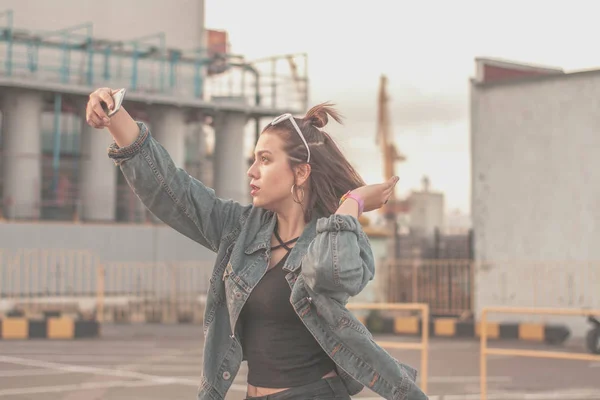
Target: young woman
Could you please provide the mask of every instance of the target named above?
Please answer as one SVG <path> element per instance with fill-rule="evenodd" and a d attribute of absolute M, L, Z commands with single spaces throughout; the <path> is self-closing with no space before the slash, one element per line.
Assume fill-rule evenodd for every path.
<path fill-rule="evenodd" d="M 262 132 L 255 148 L 255 160 L 248 172 L 253 203 L 248 206 L 217 197 L 213 191 L 175 165 L 167 152 L 151 135 L 145 124 L 134 121 L 123 108 L 109 119 L 102 106 L 103 101 L 110 111 L 114 106 L 111 89 L 103 88 L 91 93 L 86 112 L 87 123 L 96 128 L 108 128 L 114 139 L 108 154 L 121 169 L 130 186 L 149 210 L 168 225 L 217 254 L 208 294 L 204 322 L 205 346 L 199 399 L 224 399 L 243 360 L 248 362 L 247 399 L 348 399 L 366 386 L 387 399 L 428 399 L 415 383 L 416 370 L 397 361 L 375 343 L 370 333 L 345 307 L 349 297 L 357 295 L 374 276 L 374 261 L 370 244 L 358 220 L 361 213 L 382 207 L 392 193 L 397 177 L 381 184 L 365 185 L 327 133 L 321 130 L 331 117 L 340 122 L 337 112 L 327 104 L 314 107 L 301 120 L 286 114 L 274 119 Z"/>

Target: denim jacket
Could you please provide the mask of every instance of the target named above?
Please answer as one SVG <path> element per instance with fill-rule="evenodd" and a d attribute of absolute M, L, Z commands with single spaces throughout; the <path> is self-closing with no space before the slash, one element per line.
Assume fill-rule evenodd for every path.
<path fill-rule="evenodd" d="M 140 133 L 136 141 L 127 147 L 119 148 L 114 142 L 108 149 L 109 156 L 121 169 L 128 183 L 147 208 L 157 217 L 179 232 L 216 253 L 216 261 L 210 280 L 204 320 L 205 343 L 202 375 L 197 399 L 224 399 L 245 357 L 241 345 L 241 328 L 238 320 L 241 310 L 253 289 L 266 272 L 270 253 L 271 236 L 277 219 L 273 212 L 217 197 L 214 191 L 175 166 L 168 153 L 151 135 L 145 124 L 139 123 Z M 376 343 L 368 329 L 344 307 L 350 297 L 358 294 L 374 276 L 374 259 L 368 239 L 357 219 L 351 216 L 334 214 L 328 217 L 315 217 L 307 225 L 283 266 L 291 292 L 290 301 L 299 318 L 336 364 L 337 371 L 351 395 L 357 394 L 366 386 L 386 399 L 403 400 L 428 399 L 415 383 L 416 371 L 394 359 Z"/>

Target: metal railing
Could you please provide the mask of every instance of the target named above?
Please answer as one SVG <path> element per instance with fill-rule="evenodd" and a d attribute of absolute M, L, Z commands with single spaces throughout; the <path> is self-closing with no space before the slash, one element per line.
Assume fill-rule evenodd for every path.
<path fill-rule="evenodd" d="M 10 252 L 0 249 L 0 300 L 4 309 L 0 311 L 15 311 L 28 315 L 35 316 L 48 312 L 60 310 L 65 313 L 78 313 L 85 312 L 87 306 L 91 305 L 97 292 L 94 276 L 99 261 L 91 252 L 83 250 L 53 249 L 22 249 Z"/>
<path fill-rule="evenodd" d="M 482 310 L 480 324 L 481 337 L 480 344 L 480 380 L 481 400 L 487 400 L 487 355 L 511 356 L 550 359 L 576 360 L 587 361 L 600 361 L 600 356 L 590 354 L 535 350 L 526 349 L 492 348 L 488 347 L 487 343 L 488 335 L 488 314 L 493 313 L 513 314 L 546 315 L 581 316 L 600 315 L 600 310 L 584 309 L 559 309 L 535 308 L 496 307 L 487 307 Z"/>
<path fill-rule="evenodd" d="M 203 268 L 200 262 L 178 262 L 176 263 L 107 263 L 99 266 L 98 273 L 98 293 L 96 306 L 99 323 L 107 320 L 135 322 L 198 322 L 202 320 L 205 295 L 213 268 Z"/>
<path fill-rule="evenodd" d="M 439 315 L 458 316 L 473 309 L 474 280 L 473 275 L 475 266 L 471 260 L 430 260 L 416 259 L 412 260 L 398 259 L 387 261 L 384 266 L 384 276 L 380 277 L 387 284 L 387 301 L 391 303 L 428 303 L 432 314 Z"/>
<path fill-rule="evenodd" d="M 93 37 L 93 23 L 86 23 L 50 32 L 36 32 L 15 28 L 13 10 L 0 11 L 0 28 L 4 33 L 0 38 L 0 76 L 29 81 L 34 80 L 47 83 L 56 83 L 89 87 L 109 85 L 113 87 L 127 87 L 131 92 L 135 92 L 201 99 L 207 101 L 219 96 L 242 97 L 251 105 L 298 111 L 305 109 L 308 96 L 307 57 L 306 53 L 278 55 L 262 60 L 249 62 L 242 56 L 224 52 L 215 54 L 206 48 L 183 49 L 167 47 L 167 35 L 163 32 L 139 38 L 111 41 Z"/>
<path fill-rule="evenodd" d="M 415 303 L 411 304 L 383 303 L 347 303 L 348 310 L 373 310 L 396 311 L 419 311 L 421 315 L 421 341 L 416 343 L 397 342 L 385 341 L 376 341 L 377 344 L 384 348 L 419 350 L 421 351 L 420 378 L 420 385 L 423 392 L 427 393 L 428 379 L 428 363 L 429 341 L 429 314 L 430 310 L 428 305 Z"/>
<path fill-rule="evenodd" d="M 0 248 L 0 313 L 18 312 L 27 317 L 37 317 L 50 313 L 72 314 L 85 319 L 93 319 L 99 322 L 131 322 L 164 323 L 198 322 L 202 320 L 205 297 L 212 273 L 212 266 L 198 261 L 182 262 L 103 262 L 92 252 L 85 250 L 57 249 L 27 249 L 9 250 Z M 485 307 L 479 320 L 480 350 L 480 380 L 482 400 L 487 399 L 487 357 L 492 355 L 587 361 L 600 361 L 600 355 L 527 349 L 488 347 L 488 339 L 497 335 L 491 329 L 499 330 L 488 318 L 489 314 L 581 316 L 600 315 L 600 308 Z M 421 354 L 420 369 L 420 385 L 426 393 L 428 386 L 428 366 L 431 306 L 425 302 L 415 303 L 350 303 L 346 306 L 350 311 L 375 310 L 394 312 L 403 311 L 418 311 L 421 315 L 421 342 L 376 341 L 382 348 L 419 350 Z M 545 336 L 543 322 L 527 329 L 533 330 L 538 339 Z M 587 301 L 586 306 L 594 304 L 591 292 L 582 292 L 582 299 Z M 595 285 L 592 276 L 584 274 L 588 285 Z M 416 280 L 417 291 L 421 288 L 418 279 L 409 281 L 414 285 Z M 531 336 L 531 332 L 519 332 L 520 337 Z M 554 296 L 560 296 L 561 292 L 554 291 Z M 529 274 L 534 271 L 525 271 L 520 274 Z"/>
<path fill-rule="evenodd" d="M 204 301 L 212 271 L 211 265 L 198 261 L 176 262 L 118 262 L 101 263 L 99 258 L 90 251 L 57 249 L 22 249 L 11 251 L 0 249 L 0 313 L 18 313 L 26 316 L 39 317 L 47 313 L 71 314 L 84 319 L 93 319 L 98 321 L 133 322 L 197 322 L 202 320 Z"/>

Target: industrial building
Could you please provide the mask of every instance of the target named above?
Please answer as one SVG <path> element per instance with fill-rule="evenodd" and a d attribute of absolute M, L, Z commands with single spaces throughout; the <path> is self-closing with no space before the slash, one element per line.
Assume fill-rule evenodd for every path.
<path fill-rule="evenodd" d="M 100 86 L 125 87 L 128 91 L 124 105 L 134 118 L 147 122 L 155 136 L 170 153 L 176 163 L 214 188 L 219 196 L 244 202 L 248 201 L 246 176 L 248 153 L 245 145 L 268 119 L 283 112 L 302 113 L 307 109 L 306 54 L 272 56 L 262 60 L 248 60 L 242 55 L 232 54 L 226 31 L 206 29 L 204 0 L 182 1 L 175 8 L 167 1 L 153 1 L 151 6 L 142 0 L 130 0 L 125 7 L 113 0 L 102 2 L 63 0 L 53 1 L 15 0 L 1 2 L 5 10 L 0 10 L 0 88 L 2 123 L 0 135 L 0 214 L 5 223 L 0 230 L 0 247 L 10 249 L 61 248 L 86 249 L 102 255 L 104 260 L 133 261 L 212 261 L 213 255 L 200 249 L 187 239 L 154 221 L 125 182 L 120 172 L 107 156 L 107 148 L 112 140 L 109 133 L 91 128 L 85 123 L 85 107 L 88 94 Z"/>
<path fill-rule="evenodd" d="M 600 146 L 599 128 L 600 124 L 600 70 L 568 72 L 559 69 L 486 58 L 476 59 L 476 74 L 471 81 L 470 103 L 471 107 L 472 211 L 474 235 L 474 255 L 477 267 L 476 276 L 475 311 L 477 316 L 484 306 L 545 307 L 568 308 L 600 308 L 600 248 L 597 244 L 600 233 L 599 188 L 600 171 L 597 150 Z M 582 335 L 587 327 L 584 317 L 569 317 L 563 320 L 571 326 L 574 335 Z M 564 319 L 557 316 L 546 316 L 546 320 L 556 322 Z"/>
<path fill-rule="evenodd" d="M 193 274 L 185 268 L 177 283 L 207 285 L 214 254 L 153 219 L 141 204 L 105 152 L 111 141 L 109 133 L 93 129 L 83 121 L 87 95 L 99 86 L 127 87 L 126 108 L 134 117 L 147 123 L 178 165 L 213 188 L 218 196 L 248 202 L 246 175 L 248 150 L 245 146 L 271 117 L 286 112 L 301 114 L 308 108 L 307 55 L 276 55 L 257 61 L 231 52 L 226 31 L 206 29 L 203 0 L 181 1 L 176 9 L 166 0 L 153 1 L 151 8 L 140 0 L 130 0 L 126 9 L 119 2 L 6 0 L 0 13 L 0 218 L 0 266 L 38 268 L 38 261 L 1 250 L 65 249 L 88 252 L 97 260 L 63 258 L 48 269 L 47 280 L 26 289 L 33 293 L 68 271 L 91 270 L 91 265 L 115 263 L 114 271 L 139 263 L 165 268 L 174 263 L 195 266 Z M 561 69 L 482 58 L 476 60 L 476 75 L 471 79 L 472 229 L 450 234 L 444 231 L 444 199 L 426 183 L 407 199 L 389 203 L 396 214 L 410 214 L 406 223 L 398 222 L 410 232 L 398 232 L 393 253 L 402 261 L 418 258 L 441 261 L 424 265 L 395 281 L 382 274 L 376 279 L 390 283 L 388 300 L 440 302 L 440 309 L 453 316 L 470 309 L 477 316 L 484 306 L 600 307 L 600 250 L 593 240 L 600 237 L 597 206 L 599 197 L 595 151 L 600 143 L 598 109 L 600 70 L 567 73 Z M 381 144 L 388 176 L 398 155 L 384 139 Z M 574 334 L 581 334 L 587 326 L 583 318 L 571 324 Z M 460 266 L 439 263 L 449 259 L 462 261 Z M 379 131 L 384 131 L 390 120 L 382 117 Z M 144 278 L 137 271 L 127 284 Z M 5 279 L 0 294 L 12 282 Z M 205 289 L 195 285 L 191 290 L 196 293 Z"/>

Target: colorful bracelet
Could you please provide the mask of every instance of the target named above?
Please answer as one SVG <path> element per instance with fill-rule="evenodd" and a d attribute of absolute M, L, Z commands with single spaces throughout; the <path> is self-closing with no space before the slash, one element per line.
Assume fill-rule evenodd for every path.
<path fill-rule="evenodd" d="M 363 212 L 364 208 L 364 203 L 363 199 L 362 199 L 351 191 L 349 191 L 343 195 L 340 200 L 339 205 L 341 205 L 345 200 L 350 198 L 354 200 L 358 203 L 359 209 L 358 215 L 360 216 Z"/>

